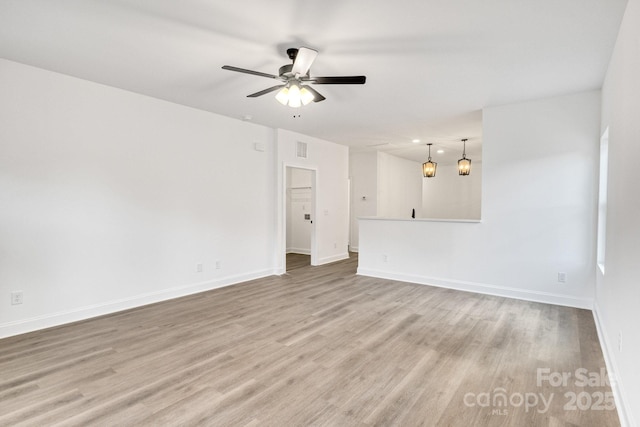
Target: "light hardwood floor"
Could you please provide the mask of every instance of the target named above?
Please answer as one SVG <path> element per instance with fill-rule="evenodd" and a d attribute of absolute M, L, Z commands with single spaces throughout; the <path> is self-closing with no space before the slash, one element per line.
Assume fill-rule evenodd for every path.
<path fill-rule="evenodd" d="M 576 384 L 575 370 L 583 368 L 594 376 L 604 365 L 592 316 L 589 311 L 356 276 L 356 255 L 352 259 L 320 267 L 301 266 L 280 277 L 271 277 L 64 326 L 0 340 L 0 425 L 131 425 L 294 426 L 315 425 L 338 426 L 619 426 L 615 410 L 596 410 L 599 393 L 611 392 L 609 387 Z M 538 368 L 554 373 L 572 373 L 565 385 L 537 384 Z M 508 398 L 504 407 L 495 398 L 502 394 Z M 573 411 L 570 392 L 579 397 Z M 291 265 L 303 264 L 292 257 Z"/>

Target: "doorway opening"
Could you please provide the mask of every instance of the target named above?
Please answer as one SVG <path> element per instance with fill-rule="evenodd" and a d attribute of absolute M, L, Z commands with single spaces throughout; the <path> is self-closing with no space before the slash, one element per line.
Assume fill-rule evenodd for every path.
<path fill-rule="evenodd" d="M 285 172 L 285 226 L 285 271 L 289 272 L 294 269 L 316 264 L 315 235 L 315 190 L 316 170 L 287 166 Z"/>

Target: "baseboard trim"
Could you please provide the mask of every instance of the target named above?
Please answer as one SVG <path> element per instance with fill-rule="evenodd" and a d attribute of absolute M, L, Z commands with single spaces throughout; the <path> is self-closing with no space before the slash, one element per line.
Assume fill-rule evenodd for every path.
<path fill-rule="evenodd" d="M 347 259 L 349 258 L 349 254 L 348 252 L 344 252 L 344 253 L 331 256 L 322 258 L 318 260 L 316 265 L 322 265 L 342 260 Z"/>
<path fill-rule="evenodd" d="M 310 249 L 292 248 L 287 248 L 286 251 L 287 254 L 291 253 L 298 254 L 307 255 L 311 255 L 311 253 Z"/>
<path fill-rule="evenodd" d="M 621 383 L 618 379 L 618 369 L 613 356 L 615 347 L 611 347 L 611 341 L 606 332 L 598 304 L 595 301 L 593 311 L 594 319 L 599 340 L 603 353 L 604 359 L 616 405 L 618 416 L 622 427 L 634 426 L 636 425 L 631 418 L 631 411 L 627 409 L 629 406 L 624 397 L 623 387 Z"/>
<path fill-rule="evenodd" d="M 473 282 L 437 278 L 406 274 L 402 274 L 378 270 L 362 268 L 358 268 L 357 274 L 360 275 L 399 281 L 446 288 L 457 290 L 504 297 L 536 302 L 546 303 L 564 306 L 587 309 L 591 310 L 593 306 L 593 299 L 589 298 L 578 298 L 571 296 L 542 292 L 532 291 Z"/>
<path fill-rule="evenodd" d="M 248 273 L 229 276 L 223 278 L 179 286 L 159 291 L 113 301 L 101 304 L 97 304 L 60 312 L 0 324 L 0 338 L 4 338 L 79 321 L 138 307 L 224 287 L 276 274 L 272 268 Z"/>

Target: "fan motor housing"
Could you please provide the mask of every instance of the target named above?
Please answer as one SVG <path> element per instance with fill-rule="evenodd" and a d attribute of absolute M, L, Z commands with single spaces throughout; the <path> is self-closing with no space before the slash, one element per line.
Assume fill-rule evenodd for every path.
<path fill-rule="evenodd" d="M 291 71 L 293 67 L 293 64 L 289 64 L 282 66 L 279 70 L 279 75 L 281 76 L 285 76 L 286 78 L 287 74 L 292 77 Z"/>
<path fill-rule="evenodd" d="M 299 50 L 298 48 L 288 48 L 286 52 L 288 57 L 293 61 L 295 61 L 296 58 Z"/>

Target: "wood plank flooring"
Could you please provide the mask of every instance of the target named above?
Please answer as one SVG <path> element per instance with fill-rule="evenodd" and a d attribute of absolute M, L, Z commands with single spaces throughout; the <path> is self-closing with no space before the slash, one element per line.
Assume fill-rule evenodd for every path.
<path fill-rule="evenodd" d="M 0 425 L 49 426 L 125 425 L 303 426 L 619 426 L 616 410 L 604 410 L 609 386 L 578 383 L 577 368 L 595 376 L 604 366 L 592 316 L 589 311 L 356 276 L 357 257 L 354 253 L 350 259 L 322 267 L 305 266 L 302 259 L 292 259 L 288 273 L 55 328 L 0 340 Z M 548 369 L 549 379 L 570 372 L 566 385 L 537 380 L 538 369 Z"/>

